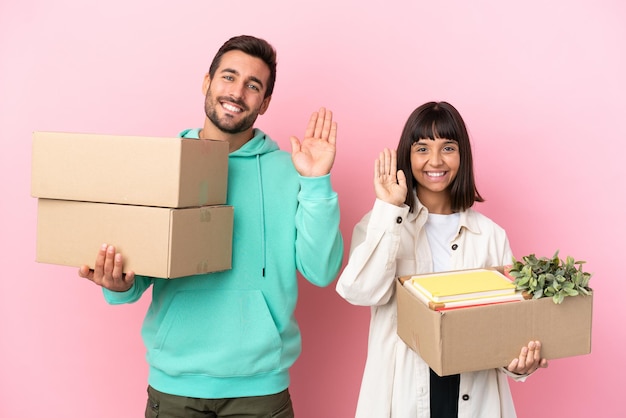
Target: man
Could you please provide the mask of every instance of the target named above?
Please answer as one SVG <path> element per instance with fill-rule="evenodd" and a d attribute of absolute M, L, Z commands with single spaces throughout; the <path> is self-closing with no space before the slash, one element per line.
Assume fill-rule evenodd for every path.
<path fill-rule="evenodd" d="M 239 36 L 230 39 L 219 49 L 202 84 L 206 117 L 203 128 L 182 131 L 181 137 L 220 140 L 230 143 L 227 203 L 235 207 L 232 270 L 170 280 L 122 274 L 123 259 L 113 246 L 104 244 L 98 253 L 94 269 L 82 265 L 78 274 L 103 287 L 105 299 L 111 304 L 132 303 L 151 285 L 153 296 L 142 330 L 150 368 L 146 417 L 290 417 L 294 415 L 288 390 L 289 369 L 301 352 L 300 333 L 294 315 L 297 293 L 296 269 L 312 284 L 327 286 L 338 275 L 343 255 L 343 241 L 340 233 L 338 199 L 330 184 L 330 171 L 334 161 L 337 126 L 330 111 L 323 108 L 312 114 L 303 141 L 291 136 L 292 154 L 282 151 L 269 136 L 253 126 L 257 116 L 265 113 L 271 100 L 276 72 L 276 52 L 266 41 L 249 36 Z"/>

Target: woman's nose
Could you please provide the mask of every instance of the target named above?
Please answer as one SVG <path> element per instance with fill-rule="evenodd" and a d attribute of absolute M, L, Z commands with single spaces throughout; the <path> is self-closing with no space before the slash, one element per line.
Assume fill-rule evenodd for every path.
<path fill-rule="evenodd" d="M 438 152 L 434 152 L 431 154 L 430 163 L 431 165 L 436 166 L 441 165 L 443 160 L 441 154 Z"/>

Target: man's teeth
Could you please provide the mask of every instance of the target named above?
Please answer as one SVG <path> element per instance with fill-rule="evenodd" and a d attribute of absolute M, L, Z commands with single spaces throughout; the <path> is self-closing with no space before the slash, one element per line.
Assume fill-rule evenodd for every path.
<path fill-rule="evenodd" d="M 238 107 L 225 103 L 224 102 L 223 107 L 232 112 L 239 112 L 241 111 Z"/>

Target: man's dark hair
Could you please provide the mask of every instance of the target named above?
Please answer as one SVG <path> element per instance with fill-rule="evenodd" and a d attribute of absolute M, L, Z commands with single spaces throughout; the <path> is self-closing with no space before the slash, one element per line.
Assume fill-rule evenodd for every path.
<path fill-rule="evenodd" d="M 275 49 L 266 41 L 262 39 L 247 35 L 241 35 L 232 38 L 225 42 L 220 48 L 213 59 L 209 69 L 209 74 L 212 80 L 220 64 L 222 56 L 227 52 L 234 50 L 240 51 L 248 55 L 261 59 L 268 67 L 270 71 L 270 75 L 268 80 L 264 98 L 271 96 L 273 92 L 276 78 L 277 57 Z"/>

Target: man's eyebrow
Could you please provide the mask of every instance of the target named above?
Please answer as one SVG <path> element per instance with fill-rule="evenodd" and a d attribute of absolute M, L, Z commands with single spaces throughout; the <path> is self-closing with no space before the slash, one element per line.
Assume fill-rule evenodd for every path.
<path fill-rule="evenodd" d="M 252 76 L 248 79 L 248 80 L 259 84 L 262 89 L 264 86 L 262 81 L 256 77 Z"/>
<path fill-rule="evenodd" d="M 246 80 L 254 82 L 258 84 L 263 88 L 264 86 L 263 82 L 259 79 L 257 77 L 251 76 Z M 237 70 L 230 68 L 225 68 L 220 72 L 225 73 L 230 73 L 236 75 L 240 75 L 240 74 Z"/>
<path fill-rule="evenodd" d="M 232 73 L 236 75 L 237 75 L 240 73 L 236 70 L 231 68 L 225 68 L 220 71 L 222 72 Z"/>

